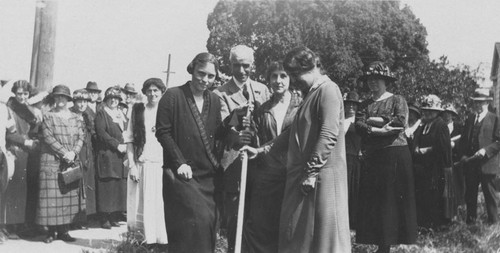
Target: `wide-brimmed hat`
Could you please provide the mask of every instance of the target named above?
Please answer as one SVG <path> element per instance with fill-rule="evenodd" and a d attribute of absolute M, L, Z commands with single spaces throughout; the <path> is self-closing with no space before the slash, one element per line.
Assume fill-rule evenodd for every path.
<path fill-rule="evenodd" d="M 371 76 L 381 77 L 382 78 L 388 81 L 392 82 L 397 80 L 394 74 L 390 69 L 385 63 L 379 61 L 375 61 L 368 65 L 368 66 L 363 73 L 363 75 L 358 79 L 361 81 L 365 81 Z"/>
<path fill-rule="evenodd" d="M 69 87 L 68 87 L 64 85 L 58 85 L 54 87 L 53 88 L 51 95 L 53 96 L 57 95 L 61 95 L 67 97 L 68 101 L 72 101 L 71 93 Z"/>
<path fill-rule="evenodd" d="M 408 106 L 408 110 L 411 111 L 415 112 L 418 116 L 419 117 L 421 117 L 421 113 L 420 106 L 416 103 L 409 103 L 407 104 Z"/>
<path fill-rule="evenodd" d="M 122 92 L 130 94 L 137 94 L 137 91 L 135 89 L 135 85 L 132 83 L 126 83 L 124 87 L 120 89 L 122 90 Z"/>
<path fill-rule="evenodd" d="M 491 89 L 485 88 L 477 88 L 474 92 L 473 96 L 471 98 L 472 100 L 477 101 L 489 101 L 493 100 L 493 97 L 491 93 Z"/>
<path fill-rule="evenodd" d="M 360 102 L 359 96 L 357 92 L 353 91 L 349 91 L 351 92 L 346 93 L 343 100 L 344 100 L 344 104 L 346 102 L 351 102 L 359 104 Z"/>
<path fill-rule="evenodd" d="M 444 112 L 450 112 L 454 114 L 456 116 L 458 116 L 458 113 L 455 107 L 452 103 L 447 103 L 443 105 Z"/>
<path fill-rule="evenodd" d="M 103 101 L 105 101 L 111 98 L 116 98 L 120 100 L 121 101 L 123 100 L 122 95 L 122 94 L 121 90 L 119 86 L 115 86 L 113 87 L 109 87 L 105 92 L 105 96 Z"/>
<path fill-rule="evenodd" d="M 433 94 L 431 94 L 422 97 L 421 106 L 421 110 L 429 110 L 440 111 L 444 111 L 444 110 L 441 105 L 441 99 L 437 96 Z"/>
<path fill-rule="evenodd" d="M 96 92 L 100 92 L 98 93 L 102 92 L 98 87 L 97 83 L 92 81 L 89 81 L 87 84 L 85 89 L 90 92 L 91 91 Z"/>
<path fill-rule="evenodd" d="M 78 89 L 73 92 L 73 100 L 84 100 L 91 101 L 90 96 L 87 90 L 85 89 Z"/>

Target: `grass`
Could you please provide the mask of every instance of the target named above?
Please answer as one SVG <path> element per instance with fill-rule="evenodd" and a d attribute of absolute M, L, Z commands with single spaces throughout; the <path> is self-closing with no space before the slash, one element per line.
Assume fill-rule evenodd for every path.
<path fill-rule="evenodd" d="M 457 253 L 461 252 L 468 253 L 496 253 L 500 252 L 500 224 L 490 225 L 483 223 L 487 218 L 484 209 L 484 200 L 482 194 L 480 194 L 478 208 L 478 223 L 471 225 L 465 225 L 465 212 L 464 208 L 459 208 L 459 213 L 450 226 L 442 230 L 437 231 L 429 230 L 421 230 L 418 236 L 417 243 L 413 245 L 398 245 L 391 248 L 391 253 L 446 253 L 450 252 Z M 122 236 L 123 240 L 121 244 L 111 246 L 108 252 L 133 253 L 155 253 L 160 252 L 155 249 L 150 249 L 141 243 L 140 235 L 128 232 Z M 354 243 L 355 237 L 355 232 L 351 233 L 352 243 L 352 253 L 367 253 L 376 251 L 376 246 L 372 245 L 362 245 Z M 224 235 L 217 235 L 216 253 L 225 253 L 227 250 L 227 241 Z"/>

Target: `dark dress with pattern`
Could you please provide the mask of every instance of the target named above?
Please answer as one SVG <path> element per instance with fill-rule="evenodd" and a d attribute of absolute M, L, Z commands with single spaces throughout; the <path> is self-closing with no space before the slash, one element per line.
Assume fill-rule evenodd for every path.
<path fill-rule="evenodd" d="M 243 243 L 246 251 L 259 253 L 272 252 L 278 252 L 279 230 L 279 224 L 282 201 L 285 187 L 287 154 L 288 149 L 287 142 L 283 147 L 271 149 L 275 152 L 259 158 L 251 163 L 249 171 L 253 174 L 253 178 L 250 195 L 249 213 L 247 215 L 244 228 L 244 239 Z M 255 111 L 254 116 L 259 143 L 264 144 L 274 140 L 278 135 L 276 120 L 272 109 L 277 104 L 274 96 Z M 291 100 L 282 123 L 281 132 L 285 132 L 290 126 L 294 118 L 302 99 L 292 93 Z"/>
<path fill-rule="evenodd" d="M 216 185 L 216 170 L 219 166 L 214 157 L 216 150 L 215 142 L 216 138 L 216 131 L 221 122 L 220 109 L 220 100 L 215 94 L 207 90 L 204 94 L 203 112 L 199 113 L 188 83 L 182 86 L 168 89 L 159 102 L 156 123 L 156 135 L 163 148 L 163 163 L 164 173 L 163 190 L 166 227 L 169 241 L 169 251 L 180 253 L 192 253 L 215 252 L 217 211 L 214 196 Z M 177 170 L 182 163 L 190 166 L 193 174 L 191 180 L 184 180 L 177 174 Z"/>
<path fill-rule="evenodd" d="M 38 133 L 42 118 L 41 112 L 36 108 L 26 105 L 21 104 L 14 98 L 10 98 L 7 104 L 10 117 L 15 121 L 15 132 L 8 132 L 6 135 L 6 147 L 16 156 L 14 174 L 9 182 L 1 204 L 6 209 L 0 209 L 6 211 L 1 215 L 0 223 L 9 224 L 17 224 L 26 222 L 33 222 L 35 218 L 35 213 L 38 201 L 38 184 L 39 162 L 40 157 L 39 152 L 39 146 L 31 150 L 23 144 L 27 140 L 38 140 Z"/>
<path fill-rule="evenodd" d="M 396 126 L 406 126 L 408 111 L 407 104 L 404 98 L 398 95 L 394 95 L 379 101 L 368 99 L 361 103 L 356 118 L 356 129 L 362 137 L 362 143 L 363 161 L 360 175 L 359 206 L 356 234 L 357 243 L 382 245 L 411 244 L 416 242 L 417 229 L 414 179 L 411 156 L 403 130 L 398 134 L 383 136 L 374 135 L 366 121 L 370 117 L 382 117 L 386 123 L 391 122 Z"/>
<path fill-rule="evenodd" d="M 112 117 L 102 108 L 97 111 L 95 121 L 95 125 L 97 137 L 97 174 L 96 180 L 97 196 L 97 211 L 103 213 L 122 212 L 126 212 L 127 186 L 127 181 L 128 171 L 124 164 L 125 154 L 119 152 L 117 148 L 119 144 L 123 144 L 124 142 L 122 134 L 123 130 L 119 124 L 113 121 Z"/>
<path fill-rule="evenodd" d="M 52 226 L 57 225 L 63 225 L 71 223 L 75 220 L 76 216 L 83 207 L 78 195 L 79 187 L 79 181 L 69 185 L 65 185 L 57 176 L 62 169 L 61 162 L 63 156 L 68 152 L 72 151 L 78 154 L 82 147 L 85 136 L 83 125 L 83 121 L 82 116 L 72 113 L 69 118 L 60 116 L 59 114 L 51 111 L 45 114 L 43 118 L 42 129 L 43 139 L 41 149 L 41 159 L 40 178 L 39 205 L 37 212 L 36 223 L 40 225 Z"/>
<path fill-rule="evenodd" d="M 79 154 L 80 159 L 82 163 L 83 175 L 82 188 L 80 193 L 80 197 L 81 201 L 85 201 L 86 204 L 84 212 L 85 216 L 86 215 L 96 214 L 96 198 L 95 165 L 94 160 L 95 162 L 94 152 L 93 148 L 92 141 L 95 137 L 96 131 L 95 133 L 94 119 L 95 115 L 91 108 L 87 107 L 85 111 L 81 113 L 74 107 L 69 109 L 74 113 L 82 115 L 84 123 L 85 137 L 83 145 L 81 150 Z"/>
<path fill-rule="evenodd" d="M 452 163 L 452 154 L 449 130 L 445 122 L 439 116 L 431 122 L 426 124 L 422 124 L 416 131 L 412 151 L 416 148 L 431 148 L 433 149 L 425 154 L 414 153 L 415 190 L 416 192 L 417 216 L 418 225 L 425 227 L 435 227 L 446 224 L 456 213 L 456 201 L 453 176 L 451 169 Z"/>

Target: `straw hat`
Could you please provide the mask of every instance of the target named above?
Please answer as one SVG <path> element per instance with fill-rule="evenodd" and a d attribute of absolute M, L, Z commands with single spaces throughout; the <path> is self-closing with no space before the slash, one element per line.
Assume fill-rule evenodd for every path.
<path fill-rule="evenodd" d="M 441 105 L 441 99 L 437 96 L 433 94 L 431 94 L 422 97 L 421 108 L 421 110 L 429 110 L 440 111 L 444 111 L 444 110 Z"/>

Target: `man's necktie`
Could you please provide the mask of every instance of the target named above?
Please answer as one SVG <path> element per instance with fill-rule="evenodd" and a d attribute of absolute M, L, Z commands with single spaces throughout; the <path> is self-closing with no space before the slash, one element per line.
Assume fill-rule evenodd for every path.
<path fill-rule="evenodd" d="M 247 86 L 247 84 L 244 84 L 242 87 L 242 93 L 244 97 L 245 97 L 248 102 L 249 99 L 249 94 Z"/>

